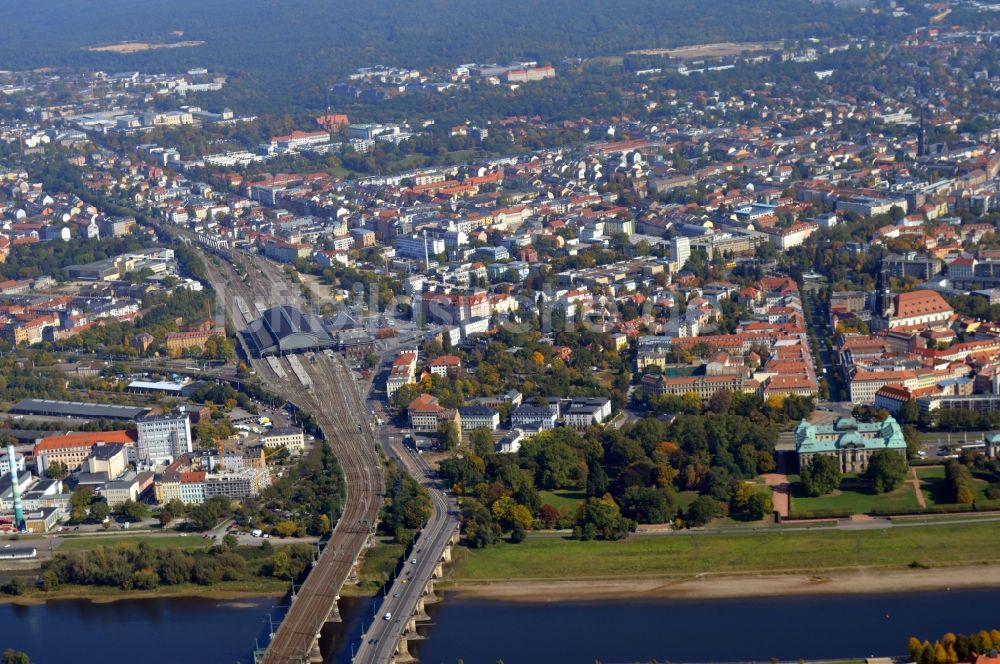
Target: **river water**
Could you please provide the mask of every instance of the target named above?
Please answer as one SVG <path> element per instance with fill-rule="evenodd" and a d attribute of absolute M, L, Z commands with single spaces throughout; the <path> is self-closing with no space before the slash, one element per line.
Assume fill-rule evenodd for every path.
<path fill-rule="evenodd" d="M 507 664 L 592 664 L 597 658 L 605 664 L 654 660 L 677 662 L 736 662 L 857 657 L 903 653 L 910 634 L 933 639 L 946 631 L 967 632 L 1000 627 L 1000 590 L 965 590 L 955 592 L 711 600 L 663 600 L 616 602 L 508 603 L 450 597 L 430 610 L 433 621 L 421 630 L 428 638 L 410 645 L 423 664 L 494 664 L 500 658 Z M 60 601 L 29 607 L 0 604 L 0 649 L 10 647 L 28 652 L 35 663 L 140 661 L 146 664 L 200 663 L 249 664 L 254 642 L 268 631 L 267 613 L 276 610 L 273 599 L 254 599 L 235 602 L 171 598 L 95 604 L 87 601 Z M 341 604 L 344 621 L 324 631 L 324 650 L 330 663 L 345 664 L 350 661 L 350 642 L 358 640 L 362 624 L 371 620 L 371 600 L 354 598 Z"/>
<path fill-rule="evenodd" d="M 432 610 L 433 624 L 425 630 L 427 638 L 412 649 L 423 664 L 455 664 L 461 657 L 465 664 L 494 664 L 500 658 L 507 664 L 584 664 L 646 661 L 695 662 L 736 662 L 833 658 L 904 654 L 910 634 L 933 639 L 948 631 L 967 632 L 1000 627 L 1000 590 L 902 594 L 707 600 L 670 600 L 520 604 L 449 598 Z"/>

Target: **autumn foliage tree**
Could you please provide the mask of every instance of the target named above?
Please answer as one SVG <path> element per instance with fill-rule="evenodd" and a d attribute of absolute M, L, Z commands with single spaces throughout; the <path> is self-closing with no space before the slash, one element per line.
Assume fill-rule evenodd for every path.
<path fill-rule="evenodd" d="M 948 489 L 952 502 L 962 504 L 969 504 L 973 503 L 975 499 L 976 491 L 972 475 L 968 467 L 955 459 L 951 459 L 945 465 L 945 477 Z"/>
<path fill-rule="evenodd" d="M 1000 648 L 1000 630 L 994 629 L 989 631 L 983 630 L 973 634 L 961 634 L 947 633 L 932 643 L 927 640 L 922 641 L 915 637 L 910 637 L 908 641 L 908 648 L 909 660 L 918 664 L 952 664 L 957 662 L 974 661 L 976 655 L 983 655 Z"/>

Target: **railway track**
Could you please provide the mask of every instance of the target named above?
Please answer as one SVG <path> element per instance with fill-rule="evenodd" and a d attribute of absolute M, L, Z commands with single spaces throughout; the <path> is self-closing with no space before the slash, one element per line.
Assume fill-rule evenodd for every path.
<path fill-rule="evenodd" d="M 315 417 L 344 474 L 346 493 L 342 514 L 336 522 L 329 542 L 293 599 L 291 607 L 258 662 L 269 664 L 304 662 L 315 656 L 319 634 L 335 606 L 342 586 L 351 575 L 358 557 L 373 532 L 383 500 L 384 482 L 368 411 L 356 386 L 354 375 L 339 356 L 316 352 L 313 361 L 303 364 L 298 358 L 251 360 L 258 375 L 273 391 Z M 289 286 L 279 268 L 232 251 L 230 260 L 206 261 L 209 275 L 228 318 L 236 324 L 247 319 L 251 303 L 257 312 L 272 306 L 291 303 L 304 308 L 297 291 Z M 244 281 L 241 272 L 250 276 Z"/>

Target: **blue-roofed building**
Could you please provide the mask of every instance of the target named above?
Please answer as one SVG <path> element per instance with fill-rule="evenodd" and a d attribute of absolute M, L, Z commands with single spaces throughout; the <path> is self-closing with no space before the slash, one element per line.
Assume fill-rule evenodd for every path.
<path fill-rule="evenodd" d="M 843 473 L 860 473 L 867 469 L 870 456 L 878 450 L 887 449 L 893 450 L 906 457 L 906 444 L 902 429 L 896 420 L 891 416 L 880 422 L 861 423 L 851 417 L 842 416 L 828 424 L 814 424 L 804 419 L 795 430 L 796 447 L 800 468 L 808 467 L 816 455 L 826 454 L 838 457 Z"/>

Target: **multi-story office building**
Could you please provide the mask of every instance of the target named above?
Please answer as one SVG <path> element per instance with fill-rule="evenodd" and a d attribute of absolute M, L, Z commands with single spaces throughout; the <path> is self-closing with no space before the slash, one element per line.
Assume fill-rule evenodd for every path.
<path fill-rule="evenodd" d="M 192 451 L 192 439 L 189 415 L 180 413 L 141 417 L 137 419 L 138 431 L 137 457 L 140 462 L 155 464 L 168 463 L 179 456 Z"/>

